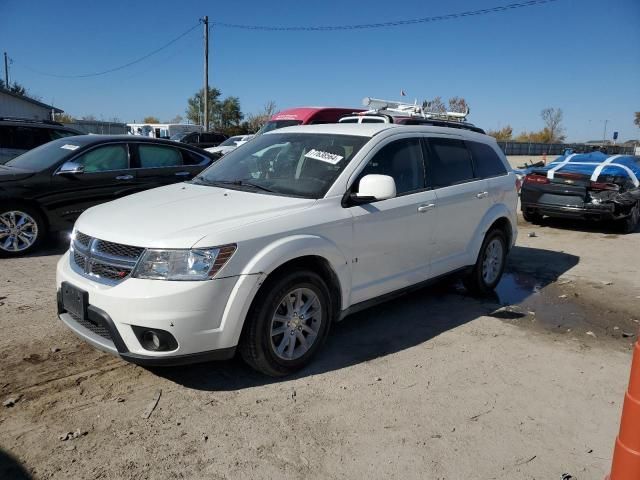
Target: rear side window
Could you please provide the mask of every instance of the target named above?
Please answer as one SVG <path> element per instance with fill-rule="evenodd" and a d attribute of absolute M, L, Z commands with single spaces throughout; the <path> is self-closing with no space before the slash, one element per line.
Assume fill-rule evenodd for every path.
<path fill-rule="evenodd" d="M 204 165 L 208 164 L 211 160 L 210 158 L 204 156 L 188 150 L 182 150 L 183 161 L 184 165 Z"/>
<path fill-rule="evenodd" d="M 473 167 L 471 157 L 463 141 L 454 139 L 434 138 L 430 138 L 429 142 L 434 154 L 429 157 L 430 162 L 430 174 L 434 188 L 444 187 L 466 182 L 474 179 Z"/>
<path fill-rule="evenodd" d="M 182 163 L 182 157 L 180 152 L 175 148 L 153 145 L 146 145 L 140 144 L 138 147 L 138 151 L 140 164 L 140 168 L 155 168 L 180 166 Z"/>
<path fill-rule="evenodd" d="M 493 148 L 486 144 L 477 142 L 466 142 L 473 158 L 476 174 L 480 178 L 494 177 L 507 174 L 506 168 L 496 152 Z"/>

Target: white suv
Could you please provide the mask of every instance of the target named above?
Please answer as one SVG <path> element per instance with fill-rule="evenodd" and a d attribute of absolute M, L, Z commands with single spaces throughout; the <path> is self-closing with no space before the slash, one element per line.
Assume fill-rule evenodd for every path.
<path fill-rule="evenodd" d="M 516 240 L 516 178 L 493 138 L 472 131 L 429 126 L 408 126 L 389 124 L 327 124 L 285 128 L 255 138 L 227 155 L 190 182 L 150 190 L 89 209 L 76 221 L 71 246 L 57 266 L 58 307 L 60 320 L 92 345 L 142 365 L 169 365 L 232 357 L 237 349 L 251 366 L 269 375 L 285 375 L 307 364 L 324 342 L 331 324 L 348 314 L 452 272 L 463 272 L 467 288 L 486 293 L 496 286 L 504 270 L 506 254 Z"/>

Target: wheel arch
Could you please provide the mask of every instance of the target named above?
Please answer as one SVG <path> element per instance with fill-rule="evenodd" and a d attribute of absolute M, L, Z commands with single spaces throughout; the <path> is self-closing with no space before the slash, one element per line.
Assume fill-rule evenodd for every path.
<path fill-rule="evenodd" d="M 517 227 L 515 222 L 514 214 L 504 204 L 497 204 L 492 207 L 485 215 L 477 228 L 473 238 L 474 238 L 470 251 L 470 260 L 475 263 L 484 239 L 488 232 L 496 228 L 500 229 L 504 233 L 506 238 L 507 248 L 509 250 L 514 246 L 517 235 Z"/>

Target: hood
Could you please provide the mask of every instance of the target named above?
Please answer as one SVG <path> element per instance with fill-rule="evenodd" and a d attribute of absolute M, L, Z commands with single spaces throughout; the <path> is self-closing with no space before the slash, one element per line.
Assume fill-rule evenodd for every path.
<path fill-rule="evenodd" d="M 0 165 L 0 182 L 17 181 L 25 179 L 30 177 L 36 173 L 32 171 L 4 165 Z"/>
<path fill-rule="evenodd" d="M 242 233 L 241 228 L 308 208 L 314 204 L 316 200 L 295 198 L 185 183 L 181 183 L 146 191 L 94 207 L 83 213 L 76 223 L 76 229 L 90 236 L 114 242 L 150 248 L 190 248 L 206 235 L 213 243 L 217 237 L 232 238 L 231 242 L 241 241 L 248 235 Z M 231 230 L 235 230 L 232 235 L 222 235 Z"/>

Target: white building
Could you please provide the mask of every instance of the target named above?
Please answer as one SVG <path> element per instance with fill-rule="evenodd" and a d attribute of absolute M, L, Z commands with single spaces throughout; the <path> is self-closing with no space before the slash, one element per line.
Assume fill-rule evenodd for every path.
<path fill-rule="evenodd" d="M 59 113 L 63 113 L 63 110 L 54 107 L 43 103 L 34 99 L 14 93 L 4 89 L 0 89 L 0 117 L 15 117 L 38 120 L 50 120 L 52 116 L 52 112 Z"/>

